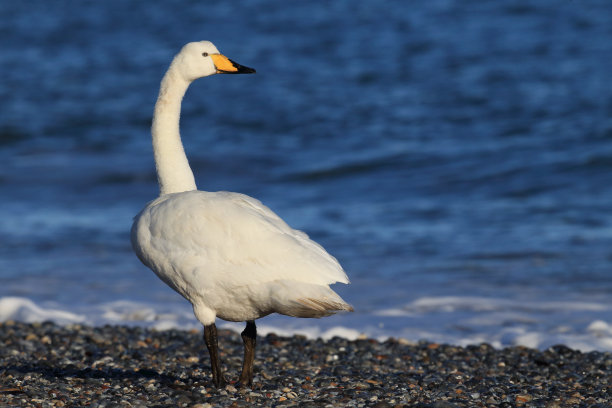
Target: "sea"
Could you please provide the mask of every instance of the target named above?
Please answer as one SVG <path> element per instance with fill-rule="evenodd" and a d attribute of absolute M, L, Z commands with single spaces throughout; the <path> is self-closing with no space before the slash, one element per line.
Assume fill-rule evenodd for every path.
<path fill-rule="evenodd" d="M 201 328 L 187 302 L 164 284 L 132 253 L 129 233 L 133 217 L 159 193 L 151 148 L 150 125 L 159 83 L 172 58 L 187 41 L 211 40 L 229 58 L 257 70 L 256 75 L 219 75 L 195 81 L 186 94 L 181 119 L 182 138 L 200 190 L 242 192 L 262 201 L 295 228 L 305 231 L 343 264 L 352 284 L 332 286 L 356 311 L 319 319 L 299 319 L 273 315 L 258 320 L 259 333 L 329 337 L 420 340 L 461 345 L 488 343 L 498 348 L 518 345 L 543 349 L 560 343 L 583 351 L 612 351 L 612 3 L 608 0 L 434 0 L 326 1 L 290 2 L 278 0 L 228 1 L 68 1 L 0 1 L 0 321 L 52 321 L 63 324 L 147 326 L 158 330 Z M 218 321 L 218 326 L 241 330 L 242 324 Z"/>

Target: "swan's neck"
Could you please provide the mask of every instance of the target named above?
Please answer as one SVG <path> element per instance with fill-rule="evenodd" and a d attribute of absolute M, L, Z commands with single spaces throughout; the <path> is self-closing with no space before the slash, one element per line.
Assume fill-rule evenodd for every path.
<path fill-rule="evenodd" d="M 159 95 L 155 107 L 152 126 L 152 137 L 154 156 L 161 195 L 186 191 L 197 190 L 193 174 L 184 151 L 179 132 L 179 123 L 182 99 L 190 83 L 179 76 L 171 66 L 161 82 Z"/>

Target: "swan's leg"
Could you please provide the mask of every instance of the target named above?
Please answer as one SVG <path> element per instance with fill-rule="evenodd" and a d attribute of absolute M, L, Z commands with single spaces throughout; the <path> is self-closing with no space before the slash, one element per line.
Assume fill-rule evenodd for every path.
<path fill-rule="evenodd" d="M 218 342 L 216 325 L 214 323 L 204 326 L 204 339 L 210 355 L 213 381 L 214 385 L 219 388 L 225 386 L 226 381 L 223 375 L 219 358 L 218 347 Z"/>
<path fill-rule="evenodd" d="M 252 386 L 253 380 L 253 368 L 256 340 L 256 326 L 254 321 L 247 321 L 245 330 L 241 334 L 244 344 L 244 355 L 243 366 L 239 381 L 243 385 L 248 386 Z"/>

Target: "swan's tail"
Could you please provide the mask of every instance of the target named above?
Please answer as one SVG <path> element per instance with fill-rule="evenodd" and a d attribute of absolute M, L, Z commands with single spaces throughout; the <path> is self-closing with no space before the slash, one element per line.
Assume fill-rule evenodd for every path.
<path fill-rule="evenodd" d="M 301 298 L 294 301 L 303 307 L 298 307 L 299 311 L 299 315 L 294 315 L 298 317 L 321 317 L 328 316 L 340 311 L 348 311 L 352 312 L 354 311 L 353 307 L 340 298 L 336 293 L 332 291 L 340 301 L 324 298 L 326 299 L 316 298 Z"/>
<path fill-rule="evenodd" d="M 294 317 L 313 318 L 328 316 L 340 311 L 354 311 L 353 307 L 342 299 L 339 295 L 326 285 L 311 284 L 297 281 L 282 280 L 268 283 L 266 285 L 269 291 L 268 299 L 273 299 L 272 311 L 278 313 Z"/>

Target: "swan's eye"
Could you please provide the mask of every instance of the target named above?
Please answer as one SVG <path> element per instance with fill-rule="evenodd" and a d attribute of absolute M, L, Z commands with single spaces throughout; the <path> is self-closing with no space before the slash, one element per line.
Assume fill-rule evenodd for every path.
<path fill-rule="evenodd" d="M 203 51 L 202 56 L 207 57 L 209 54 L 206 52 L 204 52 Z"/>

